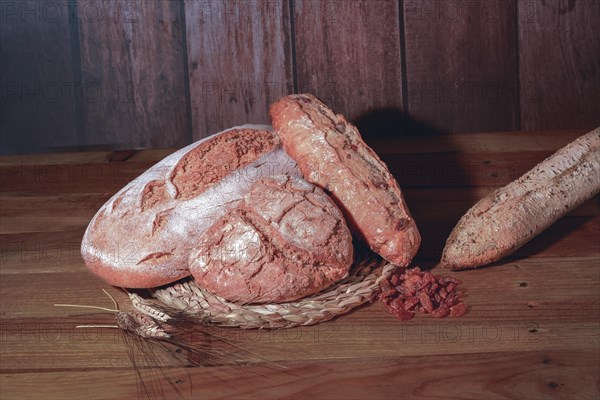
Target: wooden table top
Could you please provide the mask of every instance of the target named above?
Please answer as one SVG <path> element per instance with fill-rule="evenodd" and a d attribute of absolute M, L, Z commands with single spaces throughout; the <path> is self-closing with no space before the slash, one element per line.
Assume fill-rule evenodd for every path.
<path fill-rule="evenodd" d="M 79 325 L 115 323 L 111 313 L 53 307 L 54 302 L 112 307 L 102 289 L 109 291 L 126 310 L 129 303 L 124 293 L 88 273 L 78 252 L 84 230 L 97 209 L 119 188 L 173 150 L 94 152 L 12 157 L 1 158 L 0 287 L 0 399 L 144 399 L 144 385 L 153 394 L 159 384 L 166 398 L 175 398 L 175 387 L 185 399 L 341 398 L 346 399 L 599 399 L 600 391 L 600 207 L 597 195 L 511 256 L 491 267 L 463 272 L 446 272 L 436 267 L 445 239 L 461 215 L 481 197 L 519 176 L 554 151 L 578 136 L 584 131 L 488 133 L 373 140 L 369 142 L 383 158 L 402 185 L 408 203 L 422 233 L 423 244 L 414 264 L 433 268 L 435 273 L 459 277 L 470 309 L 464 317 L 439 319 L 419 316 L 408 322 L 397 321 L 376 302 L 321 325 L 283 330 L 247 330 L 211 328 L 197 338 L 208 350 L 193 360 L 186 353 L 155 349 L 153 361 L 144 363 L 141 351 L 132 349 L 140 368 L 137 376 L 119 330 L 108 328 L 75 328 Z M 200 366 L 189 367 L 192 360 Z"/>

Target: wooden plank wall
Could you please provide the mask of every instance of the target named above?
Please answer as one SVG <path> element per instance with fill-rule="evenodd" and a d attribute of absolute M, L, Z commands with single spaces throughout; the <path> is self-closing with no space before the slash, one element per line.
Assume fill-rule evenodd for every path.
<path fill-rule="evenodd" d="M 404 4 L 404 22 L 405 26 L 408 109 L 415 118 L 434 124 L 437 129 L 454 132 L 518 130 L 518 83 L 516 46 L 517 30 L 514 20 L 515 1 L 505 0 L 496 2 L 487 0 L 463 2 L 406 0 Z"/>
<path fill-rule="evenodd" d="M 194 138 L 197 139 L 233 126 L 248 123 L 267 123 L 266 112 L 270 103 L 283 95 L 294 92 L 293 79 L 290 15 L 289 5 L 282 0 L 244 1 L 236 0 L 212 2 L 192 0 L 185 0 L 185 8 L 188 48 L 188 61 Z"/>
<path fill-rule="evenodd" d="M 366 112 L 385 107 L 402 109 L 402 78 L 401 55 L 399 35 L 398 4 L 397 0 L 318 1 L 312 0 L 294 0 L 296 64 L 298 91 L 314 93 L 334 109 L 339 110 L 352 120 L 363 117 Z"/>
<path fill-rule="evenodd" d="M 433 132 L 473 132 L 515 130 L 592 128 L 600 124 L 600 2 L 591 0 L 132 0 L 0 0 L 0 30 L 2 86 L 0 119 L 2 155 L 56 150 L 178 147 L 228 127 L 245 123 L 267 123 L 267 105 L 287 93 L 312 91 L 356 123 L 366 137 Z"/>
<path fill-rule="evenodd" d="M 79 1 L 77 11 L 80 46 L 82 79 L 86 95 L 84 99 L 82 131 L 88 144 L 111 148 L 125 148 L 182 146 L 190 141 L 191 133 L 186 106 L 184 56 L 185 52 L 183 38 L 185 27 L 179 2 L 175 0 L 114 1 Z"/>
<path fill-rule="evenodd" d="M 41 151 L 45 148 L 55 145 L 62 146 L 73 146 L 79 143 L 77 124 L 77 104 L 79 104 L 80 80 L 76 66 L 77 61 L 76 46 L 72 43 L 78 39 L 71 34 L 69 15 L 63 15 L 64 11 L 52 0 L 19 2 L 0 0 L 0 72 L 1 76 L 0 121 L 0 133 L 2 153 L 25 153 L 29 151 Z M 46 10 L 46 18 L 38 18 L 42 10 Z"/>
<path fill-rule="evenodd" d="M 522 91 L 520 102 L 521 116 L 521 127 L 526 130 L 571 128 L 576 127 L 586 128 L 600 126 L 600 2 L 596 0 L 571 0 L 567 1 L 533 1 L 519 2 L 519 52 L 520 84 Z"/>

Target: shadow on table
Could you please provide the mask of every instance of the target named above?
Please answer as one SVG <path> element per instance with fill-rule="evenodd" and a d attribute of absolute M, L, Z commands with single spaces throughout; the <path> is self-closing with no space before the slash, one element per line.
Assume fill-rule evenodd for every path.
<path fill-rule="evenodd" d="M 391 108 L 380 108 L 369 111 L 359 116 L 354 122 L 365 139 L 378 138 L 376 139 L 387 138 L 394 138 L 410 136 L 422 136 L 426 135 L 433 136 L 441 136 L 449 133 L 439 129 L 430 124 L 418 120 L 400 109 Z"/>
<path fill-rule="evenodd" d="M 402 187 L 404 196 L 421 234 L 423 241 L 414 262 L 425 268 L 433 267 L 439 262 L 446 239 L 462 215 L 479 200 L 475 184 L 472 180 L 472 171 L 465 167 L 465 155 L 452 138 L 452 134 L 413 117 L 398 108 L 383 108 L 372 110 L 361 115 L 352 122 L 358 127 L 366 143 L 376 149 Z M 452 178 L 447 177 L 451 170 Z M 431 145 L 431 152 L 426 147 Z M 417 138 L 428 138 L 422 141 Z M 401 147 L 406 143 L 406 148 Z"/>

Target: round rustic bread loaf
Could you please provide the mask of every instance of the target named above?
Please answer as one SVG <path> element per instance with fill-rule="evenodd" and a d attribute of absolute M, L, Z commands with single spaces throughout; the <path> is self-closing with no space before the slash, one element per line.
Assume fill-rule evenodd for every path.
<path fill-rule="evenodd" d="M 244 126 L 230 129 L 187 146 L 162 160 L 127 185 L 103 205 L 91 221 L 83 237 L 81 251 L 86 264 L 91 271 L 112 285 L 131 288 L 144 288 L 164 285 L 189 275 L 188 255 L 202 233 L 229 210 L 235 208 L 254 182 L 262 177 L 278 174 L 299 175 L 296 165 L 283 151 L 278 138 L 268 126 Z"/>
<path fill-rule="evenodd" d="M 230 210 L 196 240 L 196 247 L 190 254 L 189 264 L 191 272 L 198 283 L 209 291 L 231 301 L 242 303 L 257 303 L 290 301 L 316 293 L 346 276 L 353 259 L 352 237 L 341 212 L 329 197 L 322 190 L 298 177 L 279 176 L 258 180 L 236 208 Z"/>

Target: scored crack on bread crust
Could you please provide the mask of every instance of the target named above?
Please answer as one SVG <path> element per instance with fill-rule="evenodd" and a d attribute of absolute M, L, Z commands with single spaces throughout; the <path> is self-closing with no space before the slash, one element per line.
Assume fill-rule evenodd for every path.
<path fill-rule="evenodd" d="M 257 181 L 238 207 L 228 212 L 198 238 L 195 250 L 191 251 L 189 261 L 191 273 L 199 284 L 210 292 L 237 303 L 258 303 L 291 301 L 318 292 L 346 276 L 353 259 L 352 237 L 341 212 L 329 197 L 319 188 L 297 177 L 278 176 Z"/>
<path fill-rule="evenodd" d="M 168 156 L 128 184 L 103 205 L 91 221 L 83 237 L 81 252 L 87 267 L 94 273 L 112 285 L 131 288 L 144 288 L 165 285 L 189 275 L 187 259 L 196 238 L 243 198 L 254 182 L 262 177 L 278 174 L 300 175 L 294 161 L 287 156 L 281 147 L 279 139 L 268 126 L 253 126 L 249 125 L 230 129 L 192 144 Z"/>
<path fill-rule="evenodd" d="M 364 239 L 373 250 L 389 261 L 398 265 L 407 266 L 415 255 L 420 245 L 420 235 L 414 221 L 409 212 L 398 184 L 385 165 L 374 152 L 363 141 L 356 127 L 347 122 L 342 115 L 337 115 L 317 98 L 309 94 L 299 94 L 284 97 L 273 104 L 270 109 L 270 113 L 272 124 L 282 140 L 284 149 L 297 162 L 306 180 L 318 185 L 330 194 L 344 213 L 354 232 Z"/>
<path fill-rule="evenodd" d="M 184 155 L 169 174 L 169 178 L 176 190 L 175 198 L 184 200 L 199 195 L 220 181 L 225 176 L 244 167 L 253 162 L 263 155 L 275 149 L 279 142 L 276 136 L 271 131 L 252 129 L 240 129 L 229 131 L 212 139 L 209 144 L 195 147 Z"/>

